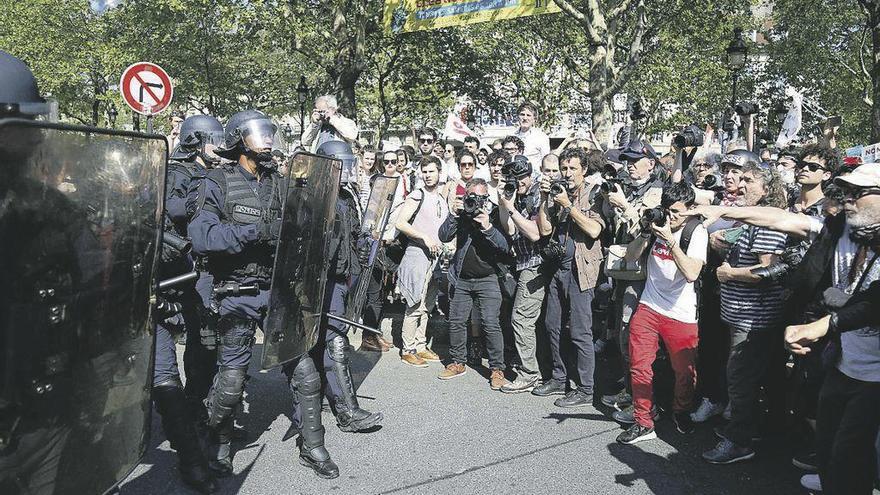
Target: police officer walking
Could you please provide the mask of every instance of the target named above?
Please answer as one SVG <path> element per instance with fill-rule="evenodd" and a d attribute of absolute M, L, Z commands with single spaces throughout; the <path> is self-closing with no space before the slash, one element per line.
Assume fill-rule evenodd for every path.
<path fill-rule="evenodd" d="M 339 159 L 342 163 L 341 183 L 336 208 L 333 237 L 330 249 L 331 262 L 324 301 L 329 314 L 345 316 L 346 306 L 350 303 L 349 292 L 362 274 L 363 255 L 360 243 L 367 240 L 361 238 L 360 211 L 356 186 L 356 161 L 349 144 L 343 141 L 332 140 L 324 143 L 318 148 L 317 154 Z M 323 347 L 323 365 L 327 385 L 326 394 L 333 407 L 339 428 L 347 432 L 358 432 L 375 429 L 384 418 L 381 412 L 372 413 L 360 408 L 351 373 L 351 346 L 347 335 L 348 325 L 329 318 L 325 329 Z M 358 315 L 362 308 L 355 308 Z"/>
<path fill-rule="evenodd" d="M 208 169 L 219 166 L 221 159 L 214 151 L 223 144 L 224 132 L 222 124 L 211 115 L 194 115 L 186 119 L 180 126 L 179 143 L 171 154 L 166 177 L 166 231 L 181 237 L 187 237 L 187 226 L 192 217 L 186 208 L 186 201 L 191 185 L 204 178 Z M 184 366 L 186 378 L 185 391 L 187 401 L 192 412 L 199 421 L 203 422 L 205 413 L 204 402 L 216 371 L 216 334 L 213 322 L 207 312 L 212 297 L 213 279 L 199 257 L 195 266 L 200 273 L 195 285 L 195 292 L 188 290 L 180 300 L 186 333 L 186 345 L 184 355 Z"/>
<path fill-rule="evenodd" d="M 207 256 L 207 269 L 214 278 L 212 309 L 216 312 L 219 338 L 218 370 L 206 400 L 207 422 L 211 435 L 211 467 L 222 476 L 232 473 L 231 437 L 233 429 L 233 411 L 241 401 L 251 357 L 256 327 L 266 316 L 275 249 L 281 228 L 282 177 L 274 168 L 271 153 L 276 129 L 268 117 L 255 109 L 234 114 L 226 125 L 224 146 L 216 153 L 235 162 L 227 166 L 210 170 L 194 194 L 189 195 L 188 208 L 195 213 L 188 230 L 195 254 Z M 336 478 L 340 472 L 324 446 L 324 429 L 321 422 L 320 378 L 311 358 L 307 354 L 284 368 L 294 395 L 294 424 L 301 433 L 300 462 L 324 478 Z"/>

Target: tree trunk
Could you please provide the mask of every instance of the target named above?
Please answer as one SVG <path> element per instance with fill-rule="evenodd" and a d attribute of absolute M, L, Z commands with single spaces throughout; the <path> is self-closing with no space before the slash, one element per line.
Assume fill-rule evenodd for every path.
<path fill-rule="evenodd" d="M 600 143 L 607 143 L 611 132 L 612 114 L 610 99 L 606 95 L 610 81 L 607 79 L 610 72 L 608 64 L 614 62 L 608 60 L 607 52 L 604 47 L 594 47 L 590 57 L 590 89 L 589 87 L 592 124 L 592 130 Z"/>
<path fill-rule="evenodd" d="M 871 142 L 874 143 L 880 142 L 880 2 L 871 2 L 868 14 L 868 20 L 872 36 L 872 62 L 871 71 L 873 101 L 871 113 Z"/>

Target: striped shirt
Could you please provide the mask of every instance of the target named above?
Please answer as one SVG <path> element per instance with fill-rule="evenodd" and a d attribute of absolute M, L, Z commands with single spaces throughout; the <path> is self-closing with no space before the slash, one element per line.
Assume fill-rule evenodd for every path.
<path fill-rule="evenodd" d="M 781 323 L 782 312 L 784 303 L 783 296 L 783 287 L 781 283 L 763 281 L 756 284 L 733 281 L 721 283 L 721 319 L 735 329 L 744 331 L 765 330 L 778 327 Z M 734 268 L 759 265 L 759 254 L 779 254 L 784 250 L 786 242 L 786 234 L 758 227 L 749 226 L 728 254 L 727 262 Z"/>

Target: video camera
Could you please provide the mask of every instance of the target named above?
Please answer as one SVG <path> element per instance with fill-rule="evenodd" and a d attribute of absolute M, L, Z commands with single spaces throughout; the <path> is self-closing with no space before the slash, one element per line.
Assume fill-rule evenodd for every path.
<path fill-rule="evenodd" d="M 476 194 L 477 193 L 468 193 L 463 200 L 463 213 L 469 217 L 473 217 L 480 214 L 484 210 L 489 197 Z"/>
<path fill-rule="evenodd" d="M 680 133 L 673 138 L 673 143 L 679 150 L 687 147 L 701 147 L 704 143 L 704 131 L 695 124 L 691 124 L 683 129 Z"/>
<path fill-rule="evenodd" d="M 757 104 L 750 102 L 741 102 L 734 105 L 734 110 L 736 114 L 741 116 L 757 114 L 759 110 Z"/>

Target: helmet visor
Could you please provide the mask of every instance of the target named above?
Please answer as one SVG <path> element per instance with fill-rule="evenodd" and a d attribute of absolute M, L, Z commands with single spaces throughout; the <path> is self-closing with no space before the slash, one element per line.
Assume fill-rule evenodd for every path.
<path fill-rule="evenodd" d="M 272 150 L 274 143 L 274 136 L 276 131 L 276 127 L 271 121 L 264 119 L 254 119 L 243 123 L 241 127 L 241 133 L 242 139 L 247 148 L 254 151 L 261 151 Z"/>

